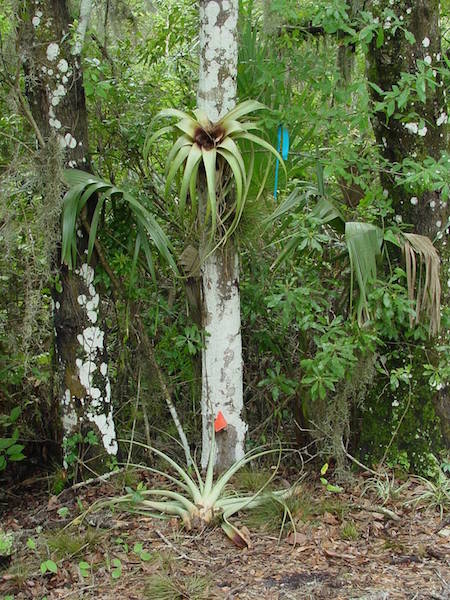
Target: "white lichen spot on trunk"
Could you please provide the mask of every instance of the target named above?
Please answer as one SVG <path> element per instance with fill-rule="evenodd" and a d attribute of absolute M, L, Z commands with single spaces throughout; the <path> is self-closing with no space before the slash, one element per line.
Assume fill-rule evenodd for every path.
<path fill-rule="evenodd" d="M 78 416 L 74 404 L 74 400 L 71 396 L 71 393 L 69 389 L 66 389 L 63 396 L 61 403 L 62 407 L 62 424 L 64 436 L 63 437 L 64 441 L 66 441 L 74 431 L 77 431 L 78 421 Z M 63 465 L 66 470 L 68 468 L 68 464 L 64 456 L 63 461 Z"/>
<path fill-rule="evenodd" d="M 104 333 L 99 326 L 86 326 L 82 332 L 76 336 L 80 347 L 76 361 L 78 380 L 84 390 L 84 396 L 77 399 L 84 408 L 84 421 L 91 422 L 96 425 L 102 438 L 102 444 L 108 454 L 115 455 L 118 449 L 116 438 L 111 401 L 111 388 L 107 370 L 107 366 L 103 359 L 104 353 Z M 99 295 L 96 291 L 94 283 L 94 269 L 84 262 L 75 272 L 82 280 L 89 294 L 80 294 L 77 299 L 77 303 L 85 311 L 88 322 L 94 323 L 98 320 Z M 66 390 L 62 403 L 63 413 L 63 425 L 66 438 L 77 424 L 76 413 L 69 390 Z"/>

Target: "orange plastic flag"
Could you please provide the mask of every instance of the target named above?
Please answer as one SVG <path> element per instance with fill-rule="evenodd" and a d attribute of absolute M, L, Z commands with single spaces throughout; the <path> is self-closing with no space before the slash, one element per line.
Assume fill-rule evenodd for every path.
<path fill-rule="evenodd" d="M 227 423 L 221 411 L 219 411 L 216 418 L 214 422 L 214 429 L 216 433 L 224 429 L 226 429 L 227 425 Z"/>

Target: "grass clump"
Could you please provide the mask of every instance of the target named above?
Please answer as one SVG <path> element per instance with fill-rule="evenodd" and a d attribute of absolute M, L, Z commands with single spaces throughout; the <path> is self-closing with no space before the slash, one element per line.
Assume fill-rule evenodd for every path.
<path fill-rule="evenodd" d="M 371 494 L 384 505 L 389 502 L 397 502 L 402 498 L 409 485 L 409 481 L 402 484 L 398 484 L 393 474 L 390 478 L 388 474 L 384 474 L 377 477 L 370 478 L 366 481 L 362 495 L 367 493 Z"/>
<path fill-rule="evenodd" d="M 325 498 L 318 503 L 314 506 L 313 513 L 317 516 L 322 516 L 326 513 L 329 513 L 338 517 L 341 521 L 345 521 L 345 515 L 349 512 L 350 508 L 348 503 L 338 498 Z"/>
<path fill-rule="evenodd" d="M 145 597 L 151 600 L 210 600 L 212 596 L 210 592 L 210 581 L 205 577 L 199 576 L 179 577 L 167 574 L 155 574 L 148 578 L 145 587 Z"/>
<path fill-rule="evenodd" d="M 254 507 L 252 511 L 248 513 L 246 521 L 248 526 L 257 529 L 264 529 L 268 531 L 280 531 L 281 534 L 284 528 L 291 523 L 291 519 L 299 519 L 306 520 L 311 511 L 311 504 L 307 497 L 303 497 L 297 494 L 292 495 L 283 499 L 269 494 L 262 501 L 258 506 Z"/>
<path fill-rule="evenodd" d="M 359 532 L 357 528 L 353 522 L 344 522 L 341 527 L 340 531 L 340 535 L 341 539 L 348 541 L 356 541 L 359 537 Z"/>
<path fill-rule="evenodd" d="M 136 489 L 140 482 L 140 478 L 138 470 L 135 468 L 128 468 L 121 471 L 115 476 L 110 480 L 110 482 L 114 489 L 118 491 L 122 491 L 127 488 L 131 488 Z"/>
<path fill-rule="evenodd" d="M 11 564 L 7 570 L 3 574 L 4 577 L 6 575 L 8 584 L 10 588 L 21 589 L 25 587 L 26 583 L 38 566 L 34 560 L 28 559 L 16 559 Z"/>
<path fill-rule="evenodd" d="M 244 468 L 235 475 L 233 482 L 233 487 L 240 492 L 254 493 L 263 488 L 270 479 L 272 474 L 268 469 L 260 469 Z M 265 488 L 267 492 L 271 489 L 270 485 Z"/>
<path fill-rule="evenodd" d="M 419 483 L 419 485 L 414 492 L 411 499 L 404 502 L 405 505 L 411 505 L 417 508 L 421 507 L 426 509 L 439 511 L 441 521 L 450 508 L 450 481 L 444 473 L 440 472 L 438 477 L 434 481 L 426 479 L 422 477 L 416 477 Z"/>
<path fill-rule="evenodd" d="M 84 533 L 76 534 L 67 530 L 61 530 L 48 534 L 46 537 L 47 544 L 50 550 L 55 553 L 57 560 L 72 557 L 76 557 L 86 552 L 92 551 L 101 541 L 103 537 L 103 532 L 97 529 L 92 528 L 88 528 Z"/>

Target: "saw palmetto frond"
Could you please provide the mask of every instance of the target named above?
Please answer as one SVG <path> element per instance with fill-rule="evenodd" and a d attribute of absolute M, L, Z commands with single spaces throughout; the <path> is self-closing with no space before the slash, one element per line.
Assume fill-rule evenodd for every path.
<path fill-rule="evenodd" d="M 158 251 L 173 269 L 177 271 L 176 263 L 172 255 L 170 242 L 154 216 L 150 211 L 129 192 L 120 188 L 89 173 L 75 169 L 67 169 L 64 173 L 64 179 L 70 187 L 63 200 L 62 221 L 62 260 L 71 269 L 75 266 L 77 253 L 77 221 L 90 198 L 95 194 L 98 198 L 90 224 L 87 261 L 89 261 L 93 251 L 101 213 L 105 202 L 109 198 L 114 197 L 122 199 L 128 206 L 133 216 L 136 227 L 135 254 L 134 263 L 141 249 L 144 253 L 148 268 L 153 278 L 155 277 L 154 266 L 149 241 L 150 239 Z"/>

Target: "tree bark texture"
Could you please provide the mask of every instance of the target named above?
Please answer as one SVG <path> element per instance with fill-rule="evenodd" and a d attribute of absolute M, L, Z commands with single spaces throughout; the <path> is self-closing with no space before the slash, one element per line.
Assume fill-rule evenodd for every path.
<path fill-rule="evenodd" d="M 419 99 L 412 84 L 412 92 L 406 104 L 400 109 L 396 106 L 396 114 L 387 121 L 383 113 L 375 114 L 372 120 L 375 136 L 385 158 L 392 163 L 400 163 L 407 158 L 420 161 L 429 156 L 438 160 L 444 151 L 448 151 L 448 119 L 444 87 L 438 70 L 445 65 L 442 57 L 440 25 L 439 21 L 440 5 L 439 0 L 398 0 L 393 4 L 388 0 L 372 1 L 370 7 L 375 17 L 379 18 L 384 28 L 384 43 L 377 49 L 375 41 L 371 45 L 368 59 L 368 79 L 387 93 L 400 81 L 402 72 L 416 77 L 421 69 L 425 69 L 436 85 L 425 84 L 425 103 Z M 448 300 L 450 275 L 449 260 L 449 251 L 446 240 L 449 232 L 449 202 L 444 202 L 437 191 L 428 190 L 424 191 L 411 189 L 406 186 L 398 185 L 395 176 L 385 172 L 382 176 L 382 181 L 392 200 L 394 210 L 404 223 L 412 224 L 414 232 L 426 236 L 435 241 L 440 253 L 443 266 L 442 277 L 443 301 Z M 435 394 L 434 404 L 441 421 L 441 428 L 445 444 L 450 448 L 450 396 L 448 386 Z M 400 28 L 393 32 L 392 27 L 393 18 L 386 18 L 389 10 L 402 22 L 403 27 L 414 35 L 416 41 L 411 45 Z M 372 90 L 374 101 L 380 100 L 379 95 Z M 449 163 L 443 167 L 448 173 L 450 169 Z"/>
<path fill-rule="evenodd" d="M 210 453 L 213 422 L 220 411 L 225 418 L 228 427 L 216 434 L 217 451 L 215 464 L 218 471 L 222 471 L 243 456 L 245 435 L 247 427 L 241 416 L 243 408 L 243 377 L 238 259 L 235 247 L 229 243 L 205 258 L 205 247 L 200 253 L 204 259 L 201 269 L 203 326 L 205 334 L 205 346 L 202 357 L 202 416 L 203 430 L 202 467 L 206 466 Z M 197 105 L 205 110 L 211 122 L 216 122 L 235 106 L 236 98 L 237 62 L 237 36 L 238 0 L 200 0 L 200 66 Z"/>
<path fill-rule="evenodd" d="M 428 156 L 438 159 L 443 151 L 448 150 L 447 129 L 448 119 L 443 85 L 438 70 L 443 65 L 439 19 L 439 0 L 401 0 L 392 5 L 388 0 L 372 2 L 371 11 L 384 25 L 384 43 L 377 49 L 375 40 L 371 45 L 368 60 L 368 79 L 379 86 L 383 91 L 388 92 L 400 82 L 401 72 L 418 76 L 421 60 L 436 84 L 434 88 L 427 83 L 425 102 L 420 101 L 413 89 L 406 104 L 400 109 L 396 108 L 396 113 L 402 113 L 386 121 L 385 113 L 376 113 L 372 121 L 375 136 L 385 158 L 391 162 L 401 163 L 406 158 L 419 161 Z M 395 212 L 402 217 L 403 222 L 412 224 L 416 233 L 429 236 L 432 240 L 445 225 L 448 217 L 448 205 L 442 201 L 437 192 L 427 191 L 421 194 L 399 185 L 391 174 L 382 174 L 382 180 L 392 199 Z M 391 25 L 392 19 L 386 18 L 386 10 L 392 11 L 401 21 L 404 27 L 414 35 L 415 41 L 412 45 L 405 37 L 404 31 L 399 28 L 393 34 Z M 376 92 L 372 91 L 374 101 L 380 100 Z"/>
<path fill-rule="evenodd" d="M 54 312 L 55 340 L 59 369 L 59 390 L 64 440 L 69 439 L 72 435 L 93 430 L 101 447 L 109 454 L 117 454 L 117 445 L 111 403 L 111 394 L 104 332 L 100 322 L 100 298 L 94 282 L 94 268 L 86 261 L 87 233 L 81 228 L 77 231 L 78 267 L 71 273 L 64 267 L 59 268 L 60 286 L 54 294 Z M 27 0 L 23 6 L 23 25 L 20 34 L 21 57 L 25 75 L 25 92 L 32 115 L 48 151 L 57 155 L 52 160 L 61 160 L 65 167 L 89 168 L 88 129 L 86 108 L 79 51 L 73 43 L 71 29 L 72 22 L 66 0 Z M 87 213 L 92 215 L 95 199 L 87 207 Z"/>

